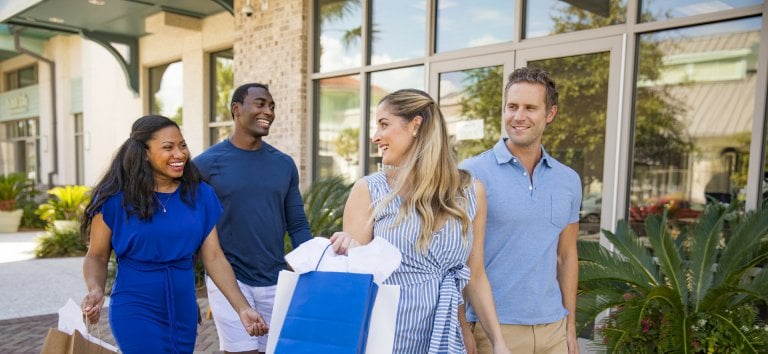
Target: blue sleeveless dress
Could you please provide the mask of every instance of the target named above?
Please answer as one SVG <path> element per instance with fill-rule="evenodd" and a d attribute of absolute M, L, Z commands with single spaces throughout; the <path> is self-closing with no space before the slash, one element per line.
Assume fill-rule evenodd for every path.
<path fill-rule="evenodd" d="M 123 194 L 118 193 L 107 200 L 100 210 L 105 222 L 112 232 L 111 243 L 117 257 L 117 271 L 109 307 L 109 319 L 112 332 L 122 353 L 193 353 L 197 332 L 197 318 L 196 291 L 194 281 L 193 256 L 216 224 L 221 212 L 221 206 L 213 190 L 208 184 L 200 183 L 193 207 L 185 203 L 180 198 L 181 187 L 172 193 L 155 193 L 165 206 L 166 212 L 158 204 L 151 221 L 143 221 L 134 215 L 129 217 L 122 206 Z"/>
<path fill-rule="evenodd" d="M 416 244 L 421 222 L 414 211 L 396 227 L 390 227 L 396 223 L 398 211 L 402 201 L 400 197 L 396 197 L 374 220 L 373 231 L 374 237 L 382 237 L 399 249 L 402 254 L 402 264 L 384 283 L 400 285 L 401 292 L 395 332 L 394 353 L 409 354 L 466 353 L 458 320 L 458 307 L 462 302 L 462 290 L 469 280 L 470 272 L 466 262 L 470 252 L 473 237 L 471 224 L 467 240 L 462 237 L 460 223 L 453 218 L 434 234 L 427 253 L 417 250 Z M 384 173 L 380 172 L 366 177 L 374 209 L 391 190 Z M 474 219 L 476 212 L 476 197 L 473 185 L 467 189 L 466 194 L 470 198 L 467 204 L 470 220 Z"/>

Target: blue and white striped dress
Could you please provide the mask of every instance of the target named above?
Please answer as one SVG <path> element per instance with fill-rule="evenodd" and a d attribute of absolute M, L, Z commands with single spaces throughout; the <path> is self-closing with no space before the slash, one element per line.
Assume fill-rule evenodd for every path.
<path fill-rule="evenodd" d="M 466 241 L 461 234 L 461 226 L 457 220 L 451 219 L 439 231 L 434 234 L 427 253 L 417 250 L 416 245 L 421 223 L 415 211 L 394 228 L 402 198 L 396 197 L 381 213 L 374 218 L 373 233 L 374 237 L 382 237 L 400 249 L 402 256 L 402 264 L 384 283 L 401 285 L 401 292 L 395 332 L 394 353 L 411 354 L 466 353 L 458 320 L 458 306 L 463 302 L 461 292 L 469 280 L 470 272 L 466 262 L 469 255 L 473 237 L 471 225 Z M 384 173 L 380 172 L 366 177 L 371 198 L 375 209 L 382 199 L 391 192 Z M 468 209 L 470 219 L 474 219 L 476 211 L 476 200 L 474 187 L 470 186 L 466 192 L 469 198 Z"/>

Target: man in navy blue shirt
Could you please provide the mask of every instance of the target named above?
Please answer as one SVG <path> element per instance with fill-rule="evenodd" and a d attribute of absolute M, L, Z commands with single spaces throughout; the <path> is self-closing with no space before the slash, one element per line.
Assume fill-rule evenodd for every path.
<path fill-rule="evenodd" d="M 223 206 L 223 213 L 217 225 L 221 246 L 234 271 L 242 292 L 257 311 L 270 323 L 278 273 L 287 266 L 284 257 L 284 236 L 287 230 L 294 247 L 310 239 L 311 235 L 298 186 L 298 171 L 292 158 L 263 141 L 275 118 L 275 103 L 266 85 L 255 83 L 239 86 L 233 94 L 230 107 L 234 123 L 234 133 L 230 138 L 211 147 L 193 160 L 204 178 L 215 190 Z M 266 349 L 267 336 L 251 337 L 242 328 L 239 315 L 235 312 L 210 278 L 206 277 L 209 303 L 219 336 L 220 348 L 226 352 L 264 353 Z"/>

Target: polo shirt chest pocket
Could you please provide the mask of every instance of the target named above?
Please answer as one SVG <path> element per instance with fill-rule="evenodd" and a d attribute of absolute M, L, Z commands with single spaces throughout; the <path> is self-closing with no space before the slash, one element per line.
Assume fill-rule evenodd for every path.
<path fill-rule="evenodd" d="M 561 229 L 567 225 L 571 211 L 571 194 L 565 194 L 563 195 L 550 195 L 550 201 L 551 201 L 549 210 L 550 216 L 550 220 L 552 224 Z"/>

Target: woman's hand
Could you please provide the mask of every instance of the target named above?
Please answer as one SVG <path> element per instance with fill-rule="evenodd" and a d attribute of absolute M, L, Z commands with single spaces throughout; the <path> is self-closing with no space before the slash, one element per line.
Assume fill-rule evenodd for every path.
<path fill-rule="evenodd" d="M 240 319 L 249 335 L 254 336 L 262 336 L 268 334 L 269 328 L 267 324 L 263 318 L 258 312 L 251 308 L 247 308 L 239 313 Z"/>
<path fill-rule="evenodd" d="M 348 233 L 342 232 L 336 232 L 329 238 L 332 245 L 333 250 L 338 254 L 343 255 L 348 255 L 349 249 L 360 246 L 360 243 L 349 235 Z"/>
<path fill-rule="evenodd" d="M 93 289 L 86 295 L 82 302 L 81 307 L 83 314 L 86 318 L 88 323 L 95 324 L 99 322 L 101 310 L 103 306 L 104 300 L 105 300 L 103 290 L 99 289 Z"/>

